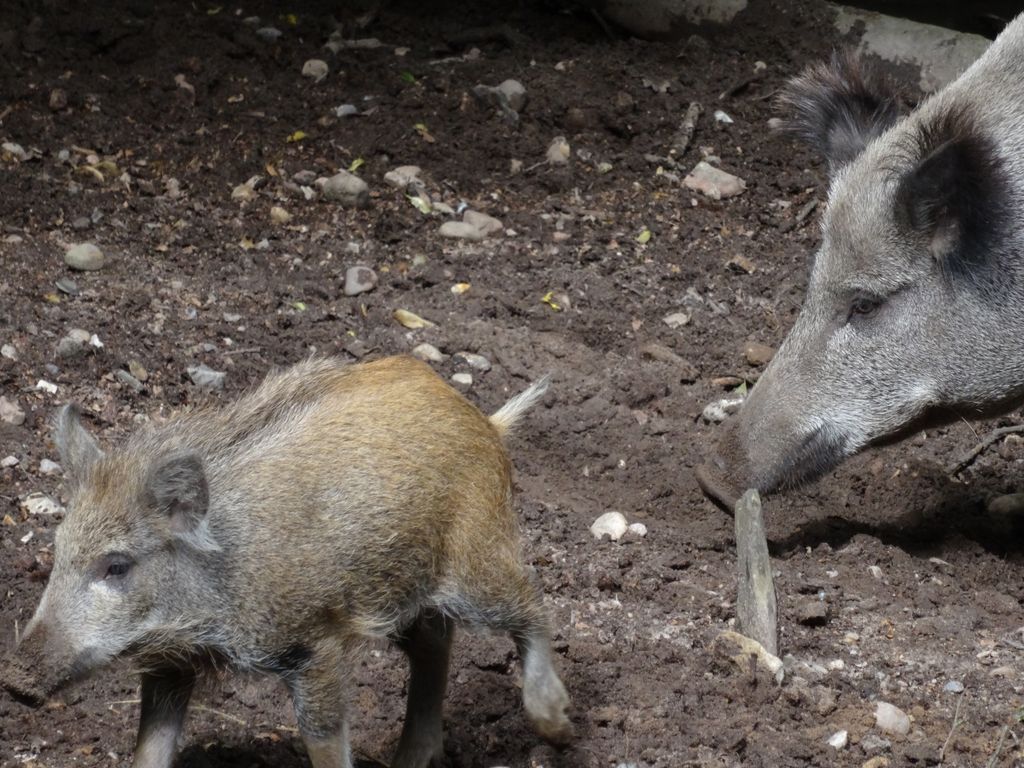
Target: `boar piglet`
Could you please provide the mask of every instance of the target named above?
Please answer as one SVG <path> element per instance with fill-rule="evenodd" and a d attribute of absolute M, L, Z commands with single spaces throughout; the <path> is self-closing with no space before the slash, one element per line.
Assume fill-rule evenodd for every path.
<path fill-rule="evenodd" d="M 0 678 L 14 695 L 36 704 L 113 659 L 127 658 L 141 669 L 141 717 L 134 762 L 136 768 L 170 767 L 194 682 L 213 665 L 279 676 L 291 693 L 299 727 L 314 768 L 349 767 L 347 694 L 354 655 L 371 639 L 390 638 L 407 653 L 411 669 L 406 716 L 393 766 L 422 768 L 442 759 L 442 707 L 455 624 L 509 632 L 522 658 L 524 710 L 542 737 L 559 745 L 571 738 L 567 694 L 553 667 L 547 616 L 537 586 L 522 561 L 511 489 L 511 466 L 501 438 L 546 389 L 546 382 L 535 384 L 488 418 L 423 364 L 407 358 L 391 358 L 351 367 L 332 360 L 309 361 L 269 377 L 261 386 L 226 408 L 197 411 L 132 436 L 122 448 L 104 452 L 80 423 L 75 407 L 65 407 L 57 417 L 55 438 L 72 487 L 68 516 L 56 532 L 54 569 L 39 606 Z"/>
<path fill-rule="evenodd" d="M 697 475 L 706 491 L 730 503 L 748 486 L 767 492 L 813 480 L 864 448 L 898 440 L 928 426 L 1004 412 L 1024 403 L 1024 205 L 1024 16 L 1018 17 L 962 76 L 906 114 L 893 86 L 847 56 L 813 67 L 790 84 L 783 101 L 791 113 L 790 126 L 826 156 L 830 178 L 820 247 L 814 257 L 804 303 L 796 323 L 736 417 L 728 421 L 717 449 Z"/>

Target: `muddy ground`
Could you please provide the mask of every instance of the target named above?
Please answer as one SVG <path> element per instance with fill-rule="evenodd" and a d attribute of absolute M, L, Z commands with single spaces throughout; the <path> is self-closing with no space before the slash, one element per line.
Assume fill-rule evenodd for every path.
<path fill-rule="evenodd" d="M 25 2 L 0 8 L 0 139 L 22 145 L 28 159 L 6 152 L 0 161 L 0 339 L 17 359 L 0 358 L 2 393 L 27 414 L 23 425 L 0 424 L 0 454 L 19 461 L 0 470 L 0 631 L 7 646 L 31 615 L 47 577 L 59 515 L 28 515 L 20 500 L 34 491 L 61 498 L 61 477 L 40 472 L 41 459 L 57 459 L 46 420 L 60 402 L 78 400 L 101 438 L 115 442 L 143 420 L 236 396 L 271 369 L 319 353 L 366 360 L 431 343 L 447 356 L 438 373 L 472 372 L 468 398 L 490 411 L 545 372 L 554 389 L 512 441 L 528 560 L 538 569 L 553 613 L 560 667 L 575 702 L 576 744 L 561 754 L 539 744 L 522 715 L 516 658 L 506 638 L 463 635 L 457 645 L 447 705 L 447 756 L 452 766 L 790 766 L 935 765 L 986 766 L 1021 765 L 1023 542 L 1015 519 L 986 512 L 987 499 L 1019 488 L 1024 446 L 1011 438 L 990 448 L 955 480 L 944 469 L 996 424 L 955 425 L 861 457 L 804 492 L 772 498 L 766 507 L 789 671 L 783 686 L 713 658 L 709 642 L 734 619 L 735 563 L 731 520 L 701 496 L 692 473 L 720 429 L 701 420 L 703 406 L 759 372 L 742 354 L 748 340 L 778 346 L 799 309 L 825 187 L 824 167 L 811 153 L 768 130 L 773 94 L 785 78 L 832 49 L 828 11 L 816 2 L 756 2 L 733 28 L 678 44 L 612 39 L 590 14 L 557 12 L 542 5 L 441 4 L 429 13 L 395 1 L 373 19 L 299 3 L 290 19 L 271 4 Z M 0 762 L 5 766 L 128 766 L 138 710 L 136 680 L 121 667 L 108 670 L 36 712 L 0 696 Z M 224 677 L 195 700 L 178 766 L 306 766 L 287 696 L 273 681 Z M 400 731 L 406 671 L 395 649 L 371 651 L 356 673 L 354 747 L 361 761 L 386 763 Z M 505 230 L 479 243 L 441 238 L 443 214 L 425 215 L 382 177 L 404 163 L 419 165 L 431 199 L 495 215 Z M 372 195 L 364 210 L 306 198 L 292 174 L 328 175 L 356 164 Z M 744 194 L 718 203 L 685 190 L 679 180 L 705 154 L 748 184 Z M 530 98 L 515 127 L 472 98 L 471 88 L 520 79 Z M 588 526 L 609 509 L 647 526 L 647 537 L 595 542 Z M 675 169 L 663 159 L 691 101 L 705 104 L 693 142 Z M 897 704 L 913 718 L 908 736 L 886 735 L 873 728 L 876 700 Z M 98 272 L 70 272 L 64 249 L 85 240 L 102 247 L 109 260 Z M 347 266 L 371 266 L 381 278 L 375 290 L 350 298 L 341 290 Z M 185 371 L 201 362 L 228 375 L 222 393 L 201 392 Z M 74 357 L 57 356 L 58 342 L 75 327 L 103 342 Z M 337 21 L 348 38 L 379 38 L 382 47 L 322 50 Z M 460 41 L 458 35 L 501 17 L 513 34 Z M 571 146 L 567 167 L 543 164 L 548 144 L 561 134 Z M 409 331 L 391 317 L 395 309 L 414 311 L 437 326 Z M 319 84 L 299 74 L 311 57 L 324 57 L 331 71 Z M 284 33 L 267 43 L 243 19 L 255 14 Z M 461 350 L 483 354 L 493 365 L 483 374 L 453 356 Z M 232 199 L 232 189 L 259 175 L 251 200 Z M 839 729 L 850 734 L 840 751 L 825 743 Z M 338 119 L 333 110 L 348 102 L 363 114 Z M 681 311 L 690 323 L 671 329 L 662 319 Z M 270 219 L 275 204 L 292 215 L 285 225 Z M 130 365 L 142 382 L 138 392 L 121 373 Z M 754 271 L 727 265 L 740 255 Z"/>

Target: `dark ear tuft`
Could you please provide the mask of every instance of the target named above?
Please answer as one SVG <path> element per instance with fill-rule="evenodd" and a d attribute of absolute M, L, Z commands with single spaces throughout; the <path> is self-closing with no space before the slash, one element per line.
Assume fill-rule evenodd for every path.
<path fill-rule="evenodd" d="M 980 123 L 965 105 L 947 109 L 912 135 L 908 153 L 914 160 L 911 169 L 900 176 L 896 194 L 897 217 L 906 228 L 922 237 L 948 279 L 965 283 L 990 292 L 1009 277 L 999 270 L 1000 246 L 1008 220 L 1009 188 L 1002 162 L 994 143 L 980 127 Z"/>
<path fill-rule="evenodd" d="M 94 463 L 104 455 L 94 437 L 80 423 L 81 410 L 76 403 L 69 403 L 58 411 L 53 422 L 53 439 L 58 449 L 62 464 L 68 478 L 73 482 L 78 483 L 85 477 Z"/>
<path fill-rule="evenodd" d="M 799 76 L 791 80 L 780 96 L 779 103 L 783 110 L 790 112 L 791 117 L 783 122 L 783 129 L 796 134 L 823 154 L 828 161 L 831 174 L 851 161 L 875 138 L 896 122 L 903 115 L 902 102 L 894 85 L 857 60 L 851 52 L 835 52 L 829 61 L 810 66 Z"/>

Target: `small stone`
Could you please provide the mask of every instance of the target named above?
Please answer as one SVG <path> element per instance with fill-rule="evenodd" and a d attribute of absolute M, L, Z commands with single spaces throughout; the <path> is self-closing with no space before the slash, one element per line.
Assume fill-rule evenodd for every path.
<path fill-rule="evenodd" d="M 341 203 L 342 207 L 357 208 L 362 208 L 369 205 L 369 186 L 364 180 L 353 174 L 346 171 L 340 171 L 323 182 L 321 190 L 324 199 Z"/>
<path fill-rule="evenodd" d="M 869 733 L 862 738 L 859 743 L 861 748 L 865 753 L 869 754 L 873 752 L 884 751 L 891 749 L 891 742 L 888 740 Z M 866 761 L 861 768 L 888 768 L 890 761 L 886 756 L 875 756 Z"/>
<path fill-rule="evenodd" d="M 74 219 L 71 224 L 72 228 L 79 231 L 87 229 L 92 226 L 92 220 L 88 217 L 82 216 Z"/>
<path fill-rule="evenodd" d="M 719 123 L 724 125 L 733 124 L 734 120 L 725 112 L 722 110 L 716 110 L 713 114 L 715 121 Z"/>
<path fill-rule="evenodd" d="M 687 188 L 701 193 L 714 200 L 726 199 L 740 194 L 746 189 L 746 183 L 740 178 L 715 167 L 702 160 L 695 167 L 684 179 L 683 183 Z"/>
<path fill-rule="evenodd" d="M 49 476 L 50 475 L 54 475 L 62 472 L 62 468 L 60 464 L 49 459 L 44 458 L 40 461 L 39 470 L 41 474 Z"/>
<path fill-rule="evenodd" d="M 571 149 L 567 140 L 561 136 L 557 136 L 550 144 L 546 152 L 546 157 L 547 161 L 550 165 L 563 166 L 568 164 L 571 154 Z"/>
<path fill-rule="evenodd" d="M 58 111 L 67 107 L 68 103 L 67 93 L 62 89 L 56 88 L 51 91 L 49 98 L 49 108 L 54 111 Z"/>
<path fill-rule="evenodd" d="M 224 312 L 222 315 L 224 321 L 228 323 L 237 323 L 242 320 L 242 315 L 238 313 Z"/>
<path fill-rule="evenodd" d="M 45 392 L 54 396 L 57 393 L 58 389 L 57 385 L 44 379 L 39 379 L 35 387 L 36 390 Z"/>
<path fill-rule="evenodd" d="M 71 358 L 76 357 L 88 351 L 91 335 L 89 332 L 82 329 L 72 329 L 68 334 L 59 341 L 56 350 L 58 357 L 65 358 Z"/>
<path fill-rule="evenodd" d="M 12 142 L 4 142 L 0 147 L 4 154 L 8 154 L 18 160 L 23 162 L 28 160 L 29 156 L 25 149 L 19 144 Z"/>
<path fill-rule="evenodd" d="M 491 362 L 485 357 L 478 354 L 467 352 L 460 352 L 455 354 L 456 359 L 464 362 L 472 368 L 485 372 L 491 369 Z"/>
<path fill-rule="evenodd" d="M 619 541 L 628 529 L 628 524 L 626 518 L 622 513 L 615 511 L 610 511 L 599 516 L 590 527 L 590 531 L 594 538 L 600 540 L 605 536 L 609 537 L 612 541 Z"/>
<path fill-rule="evenodd" d="M 45 494 L 40 492 L 33 492 L 22 498 L 20 503 L 22 508 L 30 515 L 51 515 L 63 513 L 64 509 L 59 503 Z"/>
<path fill-rule="evenodd" d="M 1012 493 L 993 497 L 986 504 L 986 510 L 990 514 L 997 517 L 1015 517 L 1024 514 L 1024 493 Z"/>
<path fill-rule="evenodd" d="M 965 689 L 963 683 L 957 680 L 950 680 L 944 686 L 943 690 L 948 693 L 958 694 L 963 692 Z"/>
<path fill-rule="evenodd" d="M 313 184 L 317 178 L 316 172 L 307 169 L 295 172 L 292 176 L 292 181 L 301 186 L 308 186 Z"/>
<path fill-rule="evenodd" d="M 6 397 L 0 396 L 0 421 L 16 426 L 20 426 L 25 422 L 26 416 L 24 412 L 19 406 L 16 401 L 8 400 Z"/>
<path fill-rule="evenodd" d="M 349 104 L 342 104 L 335 108 L 334 111 L 335 116 L 339 118 L 344 118 L 357 115 L 359 114 L 359 110 L 355 105 Z"/>
<path fill-rule="evenodd" d="M 644 538 L 648 532 L 647 525 L 638 522 L 629 524 L 626 533 L 639 538 Z"/>
<path fill-rule="evenodd" d="M 18 361 L 18 353 L 16 347 L 11 344 L 4 344 L 0 349 L 0 354 L 4 358 L 14 361 Z"/>
<path fill-rule="evenodd" d="M 472 386 L 473 382 L 473 378 L 471 374 L 467 373 L 456 373 L 452 375 L 451 379 L 453 383 L 461 387 L 467 388 Z"/>
<path fill-rule="evenodd" d="M 519 81 L 512 79 L 507 79 L 497 86 L 496 90 L 504 96 L 510 108 L 517 112 L 521 112 L 526 105 L 527 99 L 527 93 L 525 88 Z"/>
<path fill-rule="evenodd" d="M 365 266 L 357 266 L 349 267 L 346 271 L 343 290 L 346 296 L 355 296 L 372 290 L 378 284 L 378 277 L 375 271 Z"/>
<path fill-rule="evenodd" d="M 9 455 L 0 461 L 0 468 L 11 468 L 16 466 L 21 462 L 17 457 L 13 455 Z"/>
<path fill-rule="evenodd" d="M 405 190 L 411 185 L 417 184 L 421 183 L 419 177 L 422 172 L 420 166 L 410 165 L 400 166 L 388 172 L 384 176 L 384 180 L 388 185 L 400 190 Z"/>
<path fill-rule="evenodd" d="M 255 35 L 265 42 L 270 43 L 276 42 L 284 34 L 275 27 L 267 26 L 256 30 Z"/>
<path fill-rule="evenodd" d="M 783 682 L 785 674 L 783 661 L 767 651 L 759 642 L 731 630 L 723 630 L 715 639 L 712 644 L 712 649 L 716 655 L 731 660 L 739 669 L 743 673 L 750 673 L 752 656 L 757 668 L 767 673 L 779 684 Z"/>
<path fill-rule="evenodd" d="M 95 271 L 100 269 L 104 266 L 106 259 L 104 253 L 94 244 L 86 242 L 74 245 L 68 249 L 64 256 L 65 262 L 70 268 L 81 271 Z"/>
<path fill-rule="evenodd" d="M 731 415 L 739 411 L 745 398 L 743 395 L 731 395 L 712 402 L 705 407 L 702 413 L 703 418 L 709 423 L 719 423 L 723 421 Z"/>
<path fill-rule="evenodd" d="M 443 223 L 439 229 L 439 234 L 444 237 L 474 241 L 482 241 L 485 235 L 474 225 L 464 221 L 449 221 Z"/>
<path fill-rule="evenodd" d="M 136 393 L 140 393 L 144 390 L 144 386 L 139 379 L 129 372 L 122 369 L 118 369 L 114 373 L 115 378 L 121 383 Z"/>
<path fill-rule="evenodd" d="M 686 325 L 690 322 L 691 316 L 684 312 L 677 312 L 668 315 L 663 318 L 663 322 L 672 329 L 677 329 Z"/>
<path fill-rule="evenodd" d="M 67 295 L 74 296 L 80 292 L 77 284 L 75 281 L 65 277 L 55 281 L 55 286 L 63 293 Z"/>
<path fill-rule="evenodd" d="M 272 223 L 280 225 L 284 225 L 291 221 L 292 215 L 285 209 L 279 206 L 273 206 L 270 210 L 270 216 Z"/>
<path fill-rule="evenodd" d="M 753 366 L 762 366 L 771 361 L 776 351 L 773 347 L 757 342 L 747 341 L 744 346 L 743 351 L 744 356 L 749 364 Z"/>
<path fill-rule="evenodd" d="M 875 565 L 868 566 L 868 570 L 872 577 L 880 581 L 883 577 L 883 571 L 879 566 Z"/>
<path fill-rule="evenodd" d="M 414 348 L 411 352 L 413 356 L 426 362 L 435 363 L 439 363 L 443 362 L 446 356 L 441 353 L 436 347 L 428 343 L 421 343 Z"/>
<path fill-rule="evenodd" d="M 828 604 L 824 601 L 817 598 L 808 598 L 803 600 L 797 605 L 796 612 L 796 617 L 798 622 L 806 626 L 823 626 L 828 623 L 830 616 L 830 612 Z"/>
<path fill-rule="evenodd" d="M 256 186 L 261 180 L 261 176 L 257 175 L 251 177 L 245 182 L 234 187 L 231 194 L 231 199 L 245 202 L 249 202 L 257 197 Z"/>
<path fill-rule="evenodd" d="M 504 227 L 501 221 L 489 215 L 477 211 L 467 210 L 463 214 L 463 221 L 475 227 L 486 237 L 503 231 Z"/>
<path fill-rule="evenodd" d="M 313 79 L 317 84 L 326 78 L 329 72 L 329 67 L 325 61 L 318 59 L 310 59 L 305 62 L 301 71 L 302 76 Z"/>
<path fill-rule="evenodd" d="M 876 703 L 875 724 L 878 729 L 884 732 L 905 735 L 910 731 L 911 724 L 908 715 L 897 707 L 887 702 L 880 701 Z"/>
<path fill-rule="evenodd" d="M 214 391 L 223 389 L 226 373 L 213 370 L 204 364 L 196 366 L 191 366 L 186 369 L 189 377 L 194 384 L 201 389 Z"/>
<path fill-rule="evenodd" d="M 837 750 L 841 750 L 845 748 L 848 742 L 848 732 L 845 730 L 840 730 L 833 734 L 827 741 L 828 745 Z"/>

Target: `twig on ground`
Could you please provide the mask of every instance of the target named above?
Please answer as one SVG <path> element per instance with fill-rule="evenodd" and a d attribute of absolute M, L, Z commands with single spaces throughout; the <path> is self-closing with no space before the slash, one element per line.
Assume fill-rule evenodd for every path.
<path fill-rule="evenodd" d="M 236 716 L 202 705 L 193 705 L 192 709 L 198 711 L 217 716 L 221 718 L 235 723 L 244 727 L 248 727 L 248 722 Z"/>
<path fill-rule="evenodd" d="M 1010 434 L 1024 433 L 1024 424 L 995 429 L 987 435 L 976 445 L 968 451 L 955 462 L 947 466 L 946 473 L 950 475 L 956 475 L 969 466 L 987 448 L 1004 437 Z"/>
<path fill-rule="evenodd" d="M 947 750 L 956 730 L 960 723 L 960 713 L 963 702 L 967 695 L 966 693 L 962 693 L 959 697 L 955 711 L 953 721 L 949 732 L 939 752 L 939 768 L 941 768 Z"/>
<path fill-rule="evenodd" d="M 1009 725 L 1003 727 L 998 740 L 995 751 L 985 767 L 987 768 L 995 768 L 997 764 L 1006 736 L 1009 731 Z"/>

